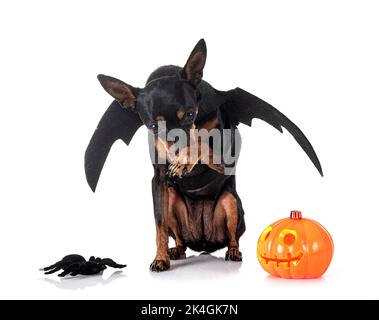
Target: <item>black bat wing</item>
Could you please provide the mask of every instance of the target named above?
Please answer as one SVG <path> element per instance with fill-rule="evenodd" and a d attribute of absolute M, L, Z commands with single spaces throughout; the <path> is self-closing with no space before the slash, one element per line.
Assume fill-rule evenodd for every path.
<path fill-rule="evenodd" d="M 281 132 L 283 132 L 282 126 L 287 130 L 288 130 L 308 156 L 322 176 L 323 174 L 320 162 L 310 142 L 303 133 L 294 123 L 278 110 L 271 105 L 259 98 L 240 88 L 238 88 L 225 92 L 219 92 L 220 95 L 226 95 L 226 102 L 221 107 L 225 113 L 227 113 L 233 124 L 237 125 L 240 123 L 250 126 L 253 118 L 258 118 L 268 123 Z"/>
<path fill-rule="evenodd" d="M 108 154 L 114 142 L 119 139 L 123 140 L 128 145 L 135 133 L 142 124 L 138 114 L 132 111 L 122 108 L 118 102 L 114 100 L 102 117 L 90 141 L 85 153 L 85 171 L 87 181 L 93 192 L 94 190 L 95 192 L 98 181 L 100 175 Z"/>

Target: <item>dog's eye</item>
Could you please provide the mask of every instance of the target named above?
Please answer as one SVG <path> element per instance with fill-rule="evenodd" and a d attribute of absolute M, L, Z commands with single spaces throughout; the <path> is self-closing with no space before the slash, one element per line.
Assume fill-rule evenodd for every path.
<path fill-rule="evenodd" d="M 149 128 L 155 131 L 156 130 L 158 129 L 158 125 L 155 123 L 153 123 L 149 125 Z"/>
<path fill-rule="evenodd" d="M 194 112 L 192 111 L 188 111 L 186 114 L 187 117 L 190 118 L 194 116 Z"/>

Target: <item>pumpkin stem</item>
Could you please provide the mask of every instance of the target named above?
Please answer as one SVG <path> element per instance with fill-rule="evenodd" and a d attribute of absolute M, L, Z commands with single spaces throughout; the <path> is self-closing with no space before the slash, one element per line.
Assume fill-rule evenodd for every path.
<path fill-rule="evenodd" d="M 302 219 L 302 213 L 301 211 L 293 210 L 292 210 L 290 214 L 290 219 L 298 220 Z"/>

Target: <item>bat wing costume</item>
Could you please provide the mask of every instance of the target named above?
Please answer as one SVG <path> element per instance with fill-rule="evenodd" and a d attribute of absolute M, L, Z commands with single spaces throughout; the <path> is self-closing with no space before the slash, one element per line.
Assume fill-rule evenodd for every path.
<path fill-rule="evenodd" d="M 223 115 L 229 118 L 231 125 L 235 127 L 240 123 L 250 126 L 254 118 L 260 119 L 268 123 L 278 130 L 283 133 L 282 126 L 291 134 L 306 153 L 321 175 L 323 175 L 321 164 L 310 142 L 300 129 L 289 119 L 278 110 L 268 103 L 248 92 L 238 87 L 228 91 L 220 91 L 216 90 L 208 83 L 203 80 L 199 86 L 202 98 L 199 109 L 198 121 L 219 109 Z M 88 183 L 92 190 L 95 191 L 105 161 L 113 143 L 119 139 L 128 145 L 136 132 L 143 124 L 138 115 L 132 111 L 122 108 L 117 101 L 113 101 L 102 117 L 92 137 L 85 153 L 85 170 Z"/>

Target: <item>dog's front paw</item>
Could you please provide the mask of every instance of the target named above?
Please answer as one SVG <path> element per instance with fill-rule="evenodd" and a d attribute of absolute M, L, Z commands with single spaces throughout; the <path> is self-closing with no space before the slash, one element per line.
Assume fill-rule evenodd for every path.
<path fill-rule="evenodd" d="M 212 169 L 221 174 L 225 174 L 225 165 L 223 164 L 213 164 L 215 165 L 211 166 Z"/>
<path fill-rule="evenodd" d="M 150 268 L 150 270 L 155 272 L 159 272 L 167 270 L 170 268 L 170 260 L 166 261 L 167 260 L 156 259 L 151 263 Z"/>
<path fill-rule="evenodd" d="M 174 177 L 176 176 L 180 178 L 181 177 L 187 173 L 187 166 L 186 164 L 182 164 L 178 162 L 175 162 L 170 165 L 168 170 L 169 176 Z"/>
<path fill-rule="evenodd" d="M 236 248 L 231 248 L 226 252 L 225 259 L 227 261 L 242 261 L 242 253 Z"/>
<path fill-rule="evenodd" d="M 179 154 L 172 159 L 171 163 L 168 168 L 168 173 L 171 177 L 175 177 L 176 176 L 180 178 L 180 177 L 185 176 L 185 175 L 190 173 L 194 167 L 198 162 L 199 158 L 198 153 L 194 151 L 191 151 L 194 146 L 192 145 L 182 149 Z"/>
<path fill-rule="evenodd" d="M 177 260 L 186 258 L 185 249 L 186 248 L 180 247 L 174 247 L 169 249 L 169 255 L 171 260 Z"/>

